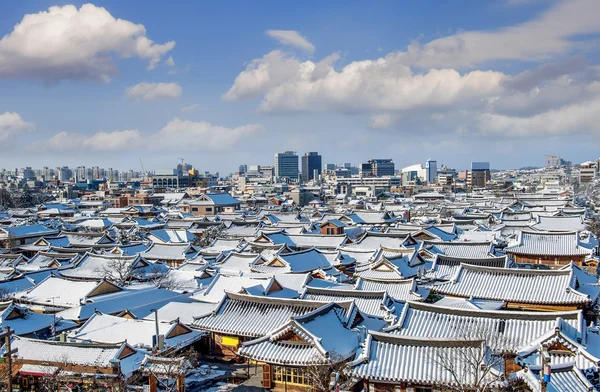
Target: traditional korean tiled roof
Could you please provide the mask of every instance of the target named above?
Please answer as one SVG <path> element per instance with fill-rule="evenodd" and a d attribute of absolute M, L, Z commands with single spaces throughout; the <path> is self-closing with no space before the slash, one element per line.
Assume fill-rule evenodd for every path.
<path fill-rule="evenodd" d="M 388 318 L 398 309 L 395 308 L 401 308 L 404 304 L 397 303 L 384 291 L 348 290 L 325 289 L 319 288 L 307 287 L 301 299 L 325 302 L 341 302 L 354 301 L 360 312 L 367 315 Z"/>
<path fill-rule="evenodd" d="M 473 358 L 484 357 L 481 351 L 485 349 L 482 340 L 450 340 L 422 339 L 410 337 L 401 337 L 389 334 L 369 331 L 364 345 L 364 349 L 350 365 L 354 366 L 351 371 L 352 376 L 364 378 L 372 382 L 379 382 L 397 384 L 402 383 L 428 385 L 455 385 L 455 379 L 452 371 L 465 372 L 457 376 L 466 384 L 471 385 L 476 385 L 475 378 L 465 358 L 468 356 Z M 449 365 L 435 359 L 444 357 L 453 362 Z M 470 355 L 465 352 L 472 351 Z"/>
<path fill-rule="evenodd" d="M 156 333 L 156 329 L 155 322 L 150 320 L 139 320 L 96 313 L 80 327 L 69 335 L 73 340 L 84 342 L 89 341 L 97 343 L 116 343 L 125 341 L 134 346 L 141 347 L 152 347 L 153 342 L 152 338 Z M 198 331 L 192 330 L 178 323 L 169 323 L 159 322 L 159 333 L 165 336 L 165 344 L 166 348 L 183 348 L 193 343 L 201 338 L 202 334 Z M 180 327 L 187 331 L 181 333 L 171 334 L 176 327 Z"/>
<path fill-rule="evenodd" d="M 316 270 L 328 270 L 333 268 L 333 266 L 326 256 L 315 248 L 305 250 L 291 253 L 277 255 L 274 259 L 263 264 L 256 264 L 252 266 L 252 270 L 257 272 L 274 274 L 275 273 L 304 273 Z"/>
<path fill-rule="evenodd" d="M 518 352 L 523 345 L 541 338 L 558 327 L 570 336 L 577 338 L 584 334 L 585 322 L 581 311 L 555 312 L 542 313 L 538 312 L 492 311 L 451 308 L 418 302 L 407 302 L 397 323 L 386 331 L 390 333 L 408 337 L 446 339 L 490 336 L 499 337 L 489 340 L 491 348 L 498 351 Z"/>
<path fill-rule="evenodd" d="M 183 261 L 187 259 L 192 258 L 198 253 L 188 242 L 184 243 L 154 243 L 145 251 L 140 255 L 149 260 L 179 261 Z"/>
<path fill-rule="evenodd" d="M 402 247 L 402 244 L 407 235 L 402 233 L 399 234 L 395 233 L 382 233 L 367 231 L 363 236 L 357 239 L 356 243 L 347 245 L 350 248 L 360 250 L 369 250 L 374 251 L 380 249 L 381 247 L 394 248 L 398 248 Z"/>
<path fill-rule="evenodd" d="M 299 249 L 312 248 L 312 247 L 324 249 L 335 249 L 347 243 L 348 242 L 348 238 L 345 234 L 339 235 L 304 234 L 290 234 L 289 239 L 294 243 L 293 247 Z"/>
<path fill-rule="evenodd" d="M 461 264 L 464 264 L 480 266 L 502 268 L 508 268 L 510 265 L 506 256 L 498 257 L 488 257 L 480 259 L 472 258 L 454 257 L 441 254 L 436 254 L 428 274 L 437 279 L 451 279 L 456 273 Z"/>
<path fill-rule="evenodd" d="M 239 294 L 227 293 L 213 314 L 196 319 L 192 325 L 196 328 L 207 331 L 238 336 L 257 337 L 263 336 L 279 325 L 285 324 L 291 317 L 303 315 L 313 311 L 318 308 L 327 304 L 326 302 L 270 298 L 245 295 Z M 343 304 L 346 308 L 350 306 L 351 302 Z"/>
<path fill-rule="evenodd" d="M 430 293 L 428 289 L 418 287 L 415 279 L 408 279 L 390 282 L 378 280 L 372 280 L 364 278 L 359 278 L 355 285 L 356 290 L 373 291 L 386 291 L 395 301 L 424 301 Z"/>
<path fill-rule="evenodd" d="M 260 274 L 244 274 L 241 276 L 238 274 L 227 275 L 223 273 L 219 273 L 202 293 L 193 295 L 198 301 L 217 303 L 221 301 L 226 292 L 238 293 L 244 291 L 252 290 L 252 295 L 257 295 L 278 298 L 298 298 L 303 287 L 309 278 L 308 274 L 280 274 L 276 275 Z"/>
<path fill-rule="evenodd" d="M 44 305 L 50 307 L 54 306 L 68 308 L 78 306 L 87 299 L 88 295 L 93 292 L 101 284 L 106 283 L 111 285 L 115 291 L 120 291 L 120 288 L 107 282 L 76 280 L 69 279 L 57 276 L 49 276 L 37 285 L 22 295 L 21 300 L 30 303 Z"/>
<path fill-rule="evenodd" d="M 64 319 L 70 320 L 83 321 L 88 319 L 97 311 L 107 314 L 116 315 L 126 310 L 137 318 L 143 318 L 149 315 L 152 309 L 156 309 L 161 307 L 170 302 L 193 302 L 188 296 L 173 291 L 152 287 L 141 289 L 124 290 L 113 293 L 101 295 L 89 300 L 85 304 L 62 311 L 56 314 Z"/>
<path fill-rule="evenodd" d="M 239 350 L 239 354 L 250 359 L 273 364 L 296 366 L 305 366 L 313 364 L 322 364 L 332 362 L 340 362 L 353 356 L 358 348 L 359 340 L 359 332 L 349 328 L 345 315 L 345 309 L 334 303 L 330 303 L 305 315 L 293 317 L 292 319 L 261 338 L 249 342 L 245 342 Z M 289 338 L 294 336 L 294 340 Z"/>
<path fill-rule="evenodd" d="M 165 243 L 188 243 L 193 241 L 198 237 L 186 230 L 162 229 L 158 230 L 153 230 L 147 235 L 151 238 L 154 237 L 159 240 Z"/>
<path fill-rule="evenodd" d="M 492 242 L 452 242 L 430 241 L 426 241 L 422 244 L 424 249 L 433 254 L 443 254 L 449 256 L 464 258 L 470 258 L 479 259 L 489 257 L 494 257 L 493 252 L 493 246 Z"/>
<path fill-rule="evenodd" d="M 99 279 L 107 278 L 114 275 L 115 278 L 120 278 L 119 274 L 124 274 L 127 269 L 131 275 L 134 270 L 142 264 L 140 256 L 104 255 L 96 254 L 88 252 L 79 260 L 73 268 L 63 269 L 60 272 L 61 275 L 71 278 L 84 279 Z"/>
<path fill-rule="evenodd" d="M 585 230 L 585 225 L 583 221 L 582 217 L 576 216 L 539 216 L 536 223 L 532 227 L 537 230 L 544 231 L 559 232 L 580 231 Z"/>
<path fill-rule="evenodd" d="M 471 297 L 485 299 L 527 304 L 568 305 L 583 305 L 590 302 L 590 298 L 574 289 L 576 280 L 572 270 L 531 270 L 511 268 L 498 268 L 461 264 L 449 282 L 432 286 L 432 291 L 442 294 L 467 298 Z"/>
<path fill-rule="evenodd" d="M 15 239 L 22 238 L 48 236 L 52 236 L 58 234 L 59 232 L 58 230 L 47 228 L 46 226 L 39 224 L 35 224 L 33 225 L 29 225 L 13 227 L 4 227 L 0 228 L 0 233 L 4 232 L 7 237 Z"/>
<path fill-rule="evenodd" d="M 50 362 L 64 363 L 83 366 L 87 366 L 110 367 L 110 361 L 118 358 L 123 349 L 124 343 L 114 344 L 95 344 L 67 343 L 25 338 L 15 336 L 11 343 L 11 349 L 14 348 L 18 349 L 18 357 L 24 360 L 40 360 Z"/>
<path fill-rule="evenodd" d="M 591 254 L 592 251 L 580 245 L 580 239 L 578 232 L 544 232 L 522 231 L 517 238 L 517 244 L 509 247 L 505 249 L 507 253 L 537 256 L 581 256 Z"/>

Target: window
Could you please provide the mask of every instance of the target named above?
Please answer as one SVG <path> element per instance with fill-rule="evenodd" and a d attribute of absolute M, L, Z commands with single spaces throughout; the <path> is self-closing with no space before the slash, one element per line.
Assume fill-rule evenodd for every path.
<path fill-rule="evenodd" d="M 206 212 L 212 212 L 212 207 L 206 207 Z"/>
<path fill-rule="evenodd" d="M 194 212 L 198 212 L 198 208 L 197 207 L 193 207 L 192 210 Z"/>
<path fill-rule="evenodd" d="M 309 377 L 304 375 L 304 372 L 302 368 L 294 368 L 279 366 L 273 366 L 273 381 L 277 383 L 284 383 L 302 385 L 311 385 Z"/>

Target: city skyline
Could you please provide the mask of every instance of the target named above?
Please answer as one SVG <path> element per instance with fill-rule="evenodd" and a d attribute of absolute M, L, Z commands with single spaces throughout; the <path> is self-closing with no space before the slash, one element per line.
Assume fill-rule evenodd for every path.
<path fill-rule="evenodd" d="M 543 2 L 506 0 L 491 3 L 381 2 L 369 5 L 368 12 L 356 2 L 343 6 L 341 2 L 255 5 L 216 3 L 191 4 L 169 3 L 169 12 L 157 12 L 156 5 L 137 2 L 100 1 L 87 5 L 40 1 L 13 4 L 0 18 L 0 140 L 3 148 L 0 167 L 100 165 L 122 169 L 137 168 L 139 157 L 151 168 L 170 167 L 181 156 L 208 171 L 234 172 L 242 162 L 269 163 L 273 151 L 320 151 L 325 162 L 363 162 L 374 156 L 391 157 L 399 168 L 433 156 L 450 167 L 467 168 L 470 161 L 487 160 L 500 169 L 544 165 L 543 154 L 556 154 L 574 162 L 594 159 L 600 145 L 595 117 L 600 100 L 597 42 L 599 3 L 588 0 Z M 70 35 L 75 29 L 89 32 L 74 42 Z M 23 50 L 23 42 L 37 42 L 31 52 Z M 105 24 L 89 24 L 90 17 Z M 113 33 L 108 40 L 105 27 Z"/>

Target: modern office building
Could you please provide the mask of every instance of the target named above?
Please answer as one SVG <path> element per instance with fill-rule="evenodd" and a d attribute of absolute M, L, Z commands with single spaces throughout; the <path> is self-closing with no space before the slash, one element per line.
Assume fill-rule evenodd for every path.
<path fill-rule="evenodd" d="M 275 176 L 281 178 L 285 178 L 289 179 L 294 180 L 298 178 L 299 170 L 299 166 L 298 155 L 293 151 L 288 151 L 284 152 L 275 154 Z"/>
<path fill-rule="evenodd" d="M 302 158 L 302 180 L 305 182 L 317 179 L 321 173 L 322 169 L 322 157 L 316 152 L 307 152 Z"/>
<path fill-rule="evenodd" d="M 437 182 L 438 171 L 437 166 L 437 161 L 431 159 L 431 158 L 426 161 L 425 165 L 426 175 L 426 181 L 429 183 L 433 183 Z"/>
<path fill-rule="evenodd" d="M 241 173 L 247 173 L 248 171 L 248 166 L 245 164 L 241 164 L 243 165 L 239 165 L 239 169 L 238 172 Z"/>
<path fill-rule="evenodd" d="M 467 185 L 476 188 L 483 188 L 486 186 L 487 182 L 491 180 L 490 166 L 488 162 L 471 162 L 471 170 L 468 174 L 467 179 Z"/>
<path fill-rule="evenodd" d="M 395 165 L 391 159 L 370 159 L 365 163 L 361 164 L 361 176 L 364 177 L 375 176 L 373 177 L 391 176 L 395 175 Z"/>

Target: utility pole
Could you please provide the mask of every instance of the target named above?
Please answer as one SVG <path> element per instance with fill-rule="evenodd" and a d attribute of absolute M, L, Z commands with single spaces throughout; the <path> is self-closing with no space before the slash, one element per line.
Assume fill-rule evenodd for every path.
<path fill-rule="evenodd" d="M 8 378 L 7 383 L 8 391 L 12 391 L 12 355 L 18 352 L 18 349 L 11 350 L 11 339 L 14 332 L 10 330 L 10 327 L 5 327 L 5 331 L 2 333 L 0 333 L 0 339 L 5 338 L 5 348 L 4 359 L 6 359 L 8 366 Z"/>

